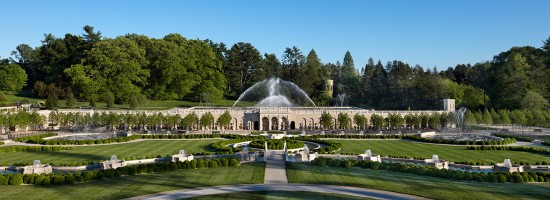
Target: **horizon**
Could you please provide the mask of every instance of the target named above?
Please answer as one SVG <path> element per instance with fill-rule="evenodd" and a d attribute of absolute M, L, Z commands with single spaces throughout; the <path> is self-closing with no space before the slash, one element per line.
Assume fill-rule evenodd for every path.
<path fill-rule="evenodd" d="M 305 56 L 313 48 L 323 63 L 331 63 L 342 62 L 345 52 L 350 51 L 358 70 L 365 66 L 369 58 L 385 63 L 395 60 L 403 61 L 411 66 L 420 65 L 426 69 L 436 67 L 439 71 L 461 64 L 473 64 L 491 60 L 494 56 L 515 46 L 531 46 L 539 48 L 550 33 L 550 28 L 540 24 L 541 20 L 550 18 L 550 13 L 544 11 L 550 4 L 545 1 L 531 1 L 526 2 L 504 1 L 419 2 L 397 1 L 390 2 L 372 1 L 365 2 L 361 1 L 304 1 L 296 2 L 288 1 L 266 2 L 231 1 L 189 1 L 139 2 L 130 4 L 126 1 L 100 1 L 90 5 L 83 2 L 61 1 L 48 2 L 20 1 L 5 3 L 5 11 L 0 15 L 10 27 L 0 32 L 0 58 L 9 58 L 17 45 L 24 43 L 34 48 L 40 45 L 44 34 L 51 33 L 57 37 L 62 37 L 66 34 L 83 35 L 82 26 L 91 25 L 105 37 L 112 38 L 130 33 L 145 35 L 152 38 L 161 38 L 170 33 L 178 33 L 189 39 L 209 39 L 218 43 L 224 42 L 228 48 L 238 42 L 249 42 L 263 54 L 274 53 L 280 59 L 286 47 L 297 46 Z M 12 23 L 6 21 L 15 17 L 16 21 Z M 19 8 L 25 8 L 24 12 Z"/>

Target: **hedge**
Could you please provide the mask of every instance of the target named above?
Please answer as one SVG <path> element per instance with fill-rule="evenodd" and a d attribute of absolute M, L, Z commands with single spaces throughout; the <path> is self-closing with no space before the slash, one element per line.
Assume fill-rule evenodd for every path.
<path fill-rule="evenodd" d="M 17 152 L 26 151 L 30 152 L 49 151 L 60 151 L 71 150 L 75 149 L 72 147 L 52 146 L 11 146 L 9 147 L 0 147 L 0 154 L 4 153 Z"/>
<path fill-rule="evenodd" d="M 340 167 L 345 168 L 358 167 L 375 170 L 382 170 L 395 172 L 408 173 L 419 175 L 443 178 L 447 179 L 465 181 L 489 182 L 494 183 L 504 183 L 509 182 L 513 183 L 536 182 L 550 182 L 550 173 L 546 172 L 522 172 L 520 173 L 516 172 L 512 173 L 508 172 L 492 172 L 488 173 L 478 172 L 465 172 L 458 170 L 439 169 L 432 167 L 412 164 L 394 163 L 352 160 L 342 160 L 320 157 L 312 161 L 311 165 L 322 167 Z"/>
<path fill-rule="evenodd" d="M 468 145 L 467 150 L 502 150 L 517 151 L 528 152 L 539 153 L 543 154 L 550 155 L 550 148 L 533 147 L 523 146 L 469 146 Z"/>
<path fill-rule="evenodd" d="M 512 138 L 505 138 L 504 140 L 500 141 L 465 141 L 453 140 L 449 140 L 434 138 L 423 138 L 419 136 L 415 135 L 416 136 L 404 136 L 401 138 L 422 142 L 432 143 L 445 144 L 466 145 L 502 145 L 514 143 L 516 142 L 516 139 Z"/>
<path fill-rule="evenodd" d="M 265 148 L 265 144 L 266 140 L 268 144 L 268 149 L 275 149 L 282 150 L 284 146 L 284 142 L 286 141 L 287 147 L 287 149 L 293 149 L 302 148 L 304 147 L 304 143 L 300 141 L 291 139 L 279 139 L 281 140 L 273 139 L 268 140 L 262 139 L 258 140 L 255 140 L 250 143 L 249 146 L 254 148 L 258 148 L 262 149 Z"/>
<path fill-rule="evenodd" d="M 47 133 L 38 135 L 33 136 L 29 136 L 25 137 L 14 138 L 13 141 L 20 142 L 34 143 L 38 144 L 42 141 L 44 141 L 43 138 L 55 136 L 57 136 L 57 133 Z"/>
<path fill-rule="evenodd" d="M 239 160 L 235 157 L 227 157 L 219 159 L 196 159 L 191 161 L 179 162 L 166 162 L 150 164 L 134 165 L 122 167 L 115 169 L 86 171 L 84 172 L 79 172 L 40 174 L 27 174 L 23 175 L 19 174 L 10 174 L 0 175 L 0 185 L 13 185 L 28 184 L 48 186 L 49 185 L 54 185 L 73 184 L 98 180 L 117 178 L 128 175 L 132 175 L 170 171 L 207 168 L 228 167 L 235 167 L 239 166 Z"/>

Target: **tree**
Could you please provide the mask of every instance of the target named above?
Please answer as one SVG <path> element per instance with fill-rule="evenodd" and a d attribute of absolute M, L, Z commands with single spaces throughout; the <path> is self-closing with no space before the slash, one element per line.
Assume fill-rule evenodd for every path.
<path fill-rule="evenodd" d="M 2 64 L 1 66 L 0 64 L 0 91 L 5 91 L 17 93 L 18 92 L 25 86 L 26 86 L 27 76 L 26 72 L 19 65 L 15 64 L 5 64 L 7 65 Z"/>
<path fill-rule="evenodd" d="M 363 130 L 368 125 L 368 121 L 366 117 L 363 115 L 357 113 L 357 114 L 354 115 L 354 121 L 356 125 L 357 125 L 359 129 Z"/>
<path fill-rule="evenodd" d="M 58 96 L 55 94 L 49 94 L 47 100 L 46 98 L 46 103 L 45 105 L 48 110 L 53 110 L 58 104 Z"/>
<path fill-rule="evenodd" d="M 6 95 L 2 92 L 0 92 L 0 102 L 4 102 L 8 100 Z"/>
<path fill-rule="evenodd" d="M 230 125 L 232 118 L 229 112 L 227 111 L 225 111 L 217 120 L 217 122 L 219 126 L 224 128 L 225 130 Z"/>
<path fill-rule="evenodd" d="M 371 115 L 371 120 L 372 124 L 375 129 L 381 129 L 385 126 L 384 119 L 382 116 L 376 114 L 372 114 L 374 115 Z"/>
<path fill-rule="evenodd" d="M 333 123 L 333 118 L 331 114 L 327 112 L 323 112 L 321 115 L 320 120 L 319 118 L 320 123 L 323 128 L 323 129 L 327 130 L 332 128 L 334 121 Z"/>
<path fill-rule="evenodd" d="M 474 114 L 469 110 L 467 110 L 464 116 L 464 123 L 466 126 L 470 126 L 475 124 L 479 124 L 478 123 Z"/>
<path fill-rule="evenodd" d="M 103 96 L 103 100 L 106 104 L 107 109 L 108 108 L 112 108 L 114 105 L 115 97 L 113 93 L 109 91 L 105 92 L 104 92 Z M 134 108 L 131 109 L 135 109 L 136 106 L 137 108 L 137 105 L 134 105 Z M 132 107 L 132 105 L 129 106 Z"/>
<path fill-rule="evenodd" d="M 98 89 L 102 88 L 112 92 L 115 96 L 118 102 L 127 102 L 132 98 L 132 94 L 140 93 L 140 87 L 146 84 L 147 78 L 149 75 L 149 71 L 143 68 L 149 63 L 145 56 L 145 50 L 140 48 L 136 42 L 124 37 L 118 37 L 115 39 L 107 39 L 97 42 L 90 51 L 88 51 L 84 60 L 83 64 L 73 65 L 64 72 L 69 76 L 74 88 L 76 88 L 81 91 L 81 95 L 89 96 L 98 94 Z"/>
<path fill-rule="evenodd" d="M 212 114 L 209 112 L 207 112 L 202 115 L 199 121 L 201 126 L 207 129 L 208 129 L 212 127 L 214 122 L 214 118 Z"/>
<path fill-rule="evenodd" d="M 491 115 L 487 109 L 485 109 L 482 115 L 483 119 L 483 122 L 487 124 L 493 124 L 493 119 Z"/>
<path fill-rule="evenodd" d="M 536 92 L 530 91 L 528 91 L 526 95 L 523 98 L 521 104 L 523 109 L 530 110 L 543 110 L 550 107 L 550 105 L 547 99 L 546 99 L 540 94 Z"/>
<path fill-rule="evenodd" d="M 129 103 L 130 109 L 135 110 L 139 104 L 139 98 L 137 94 L 133 94 L 135 95 L 132 95 L 129 101 Z"/>
<path fill-rule="evenodd" d="M 188 129 L 192 129 L 194 125 L 196 125 L 198 120 L 198 116 L 193 112 L 187 115 L 186 115 L 182 121 L 182 126 L 186 127 Z"/>
<path fill-rule="evenodd" d="M 347 113 L 339 113 L 338 115 L 338 119 L 337 119 L 339 124 L 338 124 L 340 129 L 346 130 L 350 128 L 351 126 L 351 121 Z"/>
<path fill-rule="evenodd" d="M 228 88 L 232 94 L 236 94 L 240 93 L 250 86 L 254 83 L 265 78 L 262 68 L 262 61 L 260 52 L 252 45 L 253 44 L 240 42 L 233 45 L 227 53 L 227 57 L 228 65 L 225 69 L 225 76 L 228 83 Z"/>
<path fill-rule="evenodd" d="M 430 128 L 435 129 L 439 127 L 440 123 L 440 114 L 438 112 L 434 112 L 434 114 L 433 112 L 429 118 L 428 123 L 430 127 Z"/>
<path fill-rule="evenodd" d="M 68 108 L 72 108 L 74 107 L 76 103 L 76 99 L 71 91 L 69 90 L 66 101 L 66 107 Z"/>
<path fill-rule="evenodd" d="M 511 120 L 509 114 L 510 113 L 506 110 L 502 109 L 500 111 L 499 109 L 498 116 L 499 114 L 499 119 L 500 123 L 505 125 L 510 124 L 511 124 Z"/>
<path fill-rule="evenodd" d="M 499 114 L 492 108 L 491 107 L 490 114 L 494 124 L 501 124 L 501 120 Z"/>

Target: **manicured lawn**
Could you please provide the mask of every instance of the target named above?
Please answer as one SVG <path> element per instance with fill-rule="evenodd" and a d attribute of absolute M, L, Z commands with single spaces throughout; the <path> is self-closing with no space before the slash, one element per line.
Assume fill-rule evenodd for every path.
<path fill-rule="evenodd" d="M 325 193 L 309 192 L 273 191 L 265 191 L 263 192 L 243 192 L 231 193 L 215 195 L 202 196 L 198 197 L 188 198 L 188 200 L 209 200 L 213 199 L 218 200 L 238 200 L 236 199 L 245 200 L 256 200 L 260 199 L 267 200 L 287 200 L 291 199 L 310 200 L 360 200 L 358 199 L 364 200 L 365 198 L 346 195 L 335 194 Z"/>
<path fill-rule="evenodd" d="M 144 104 L 137 107 L 138 110 L 162 110 L 171 108 L 176 107 L 181 107 L 206 106 L 217 106 L 232 107 L 236 100 L 223 99 L 218 102 L 206 105 L 199 102 L 188 101 L 182 100 L 149 100 Z M 8 99 L 6 103 L 10 104 L 14 104 L 18 101 L 26 100 L 30 102 L 35 104 L 39 101 L 45 102 L 46 99 L 35 98 L 31 97 L 16 95 L 6 95 Z M 129 109 L 129 105 L 127 104 L 120 105 L 116 103 L 112 109 Z M 77 101 L 75 107 L 89 106 L 89 102 L 83 101 Z M 66 100 L 61 100 L 61 98 L 58 102 L 58 108 L 62 109 L 66 107 Z M 106 109 L 106 103 L 102 102 L 97 102 L 96 109 Z M 247 106 L 253 106 L 255 103 L 247 102 L 240 102 L 238 107 Z"/>
<path fill-rule="evenodd" d="M 504 184 L 453 181 L 445 179 L 386 171 L 355 168 L 338 168 L 326 167 L 322 168 L 300 163 L 287 163 L 287 171 L 290 183 L 320 184 L 341 185 L 383 190 L 409 194 L 436 199 L 543 199 L 550 199 L 550 183 L 524 184 L 514 184 L 510 183 Z"/>
<path fill-rule="evenodd" d="M 535 153 L 512 151 L 482 151 L 466 150 L 466 146 L 453 146 L 419 143 L 400 140 L 334 140 L 342 144 L 342 152 L 359 153 L 364 153 L 368 148 L 375 154 L 414 157 L 431 158 L 434 154 L 438 155 L 440 159 L 451 161 L 480 161 L 485 162 L 488 164 L 492 162 L 502 162 L 506 159 L 511 159 L 512 162 L 518 161 L 532 162 L 530 163 L 546 161 L 550 163 L 550 156 Z"/>
<path fill-rule="evenodd" d="M 118 199 L 180 189 L 221 185 L 244 184 L 255 184 L 263 182 L 264 172 L 264 163 L 253 163 L 249 164 L 243 164 L 236 168 L 222 168 L 206 169 L 186 170 L 129 176 L 118 178 L 73 185 L 52 186 L 48 187 L 26 185 L 16 186 L 0 185 L 0 199 L 3 197 L 11 199 L 111 199 Z"/>
<path fill-rule="evenodd" d="M 17 152 L 0 154 L 0 164 L 17 163 L 31 163 L 35 160 L 41 160 L 42 163 L 64 163 L 84 161 L 97 161 L 109 159 L 111 155 L 117 155 L 118 158 L 136 157 L 147 156 L 155 156 L 159 155 L 163 156 L 175 154 L 180 150 L 184 150 L 188 153 L 211 152 L 208 147 L 212 143 L 220 140 L 211 139 L 207 140 L 150 140 L 135 142 L 116 144 L 89 146 L 74 146 L 74 150 L 55 152 Z"/>

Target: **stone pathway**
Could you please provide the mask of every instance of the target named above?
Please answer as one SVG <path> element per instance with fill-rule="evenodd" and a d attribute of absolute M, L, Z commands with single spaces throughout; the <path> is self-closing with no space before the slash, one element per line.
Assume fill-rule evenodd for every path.
<path fill-rule="evenodd" d="M 178 190 L 148 195 L 133 197 L 128 199 L 135 200 L 139 199 L 162 200 L 167 200 L 188 198 L 200 196 L 222 194 L 226 193 L 243 192 L 266 191 L 295 191 L 293 192 L 301 191 L 338 194 L 375 199 L 392 199 L 396 200 L 415 199 L 426 199 L 421 197 L 410 195 L 384 191 L 354 187 L 330 185 L 297 184 L 253 184 L 251 185 L 241 185 L 219 186 L 210 187 Z"/>
<path fill-rule="evenodd" d="M 264 179 L 264 184 L 287 184 L 288 180 L 286 170 L 286 164 L 284 160 L 283 159 L 284 155 L 284 151 L 278 150 L 280 151 L 274 150 L 269 150 L 268 153 L 267 157 L 266 164 Z"/>

